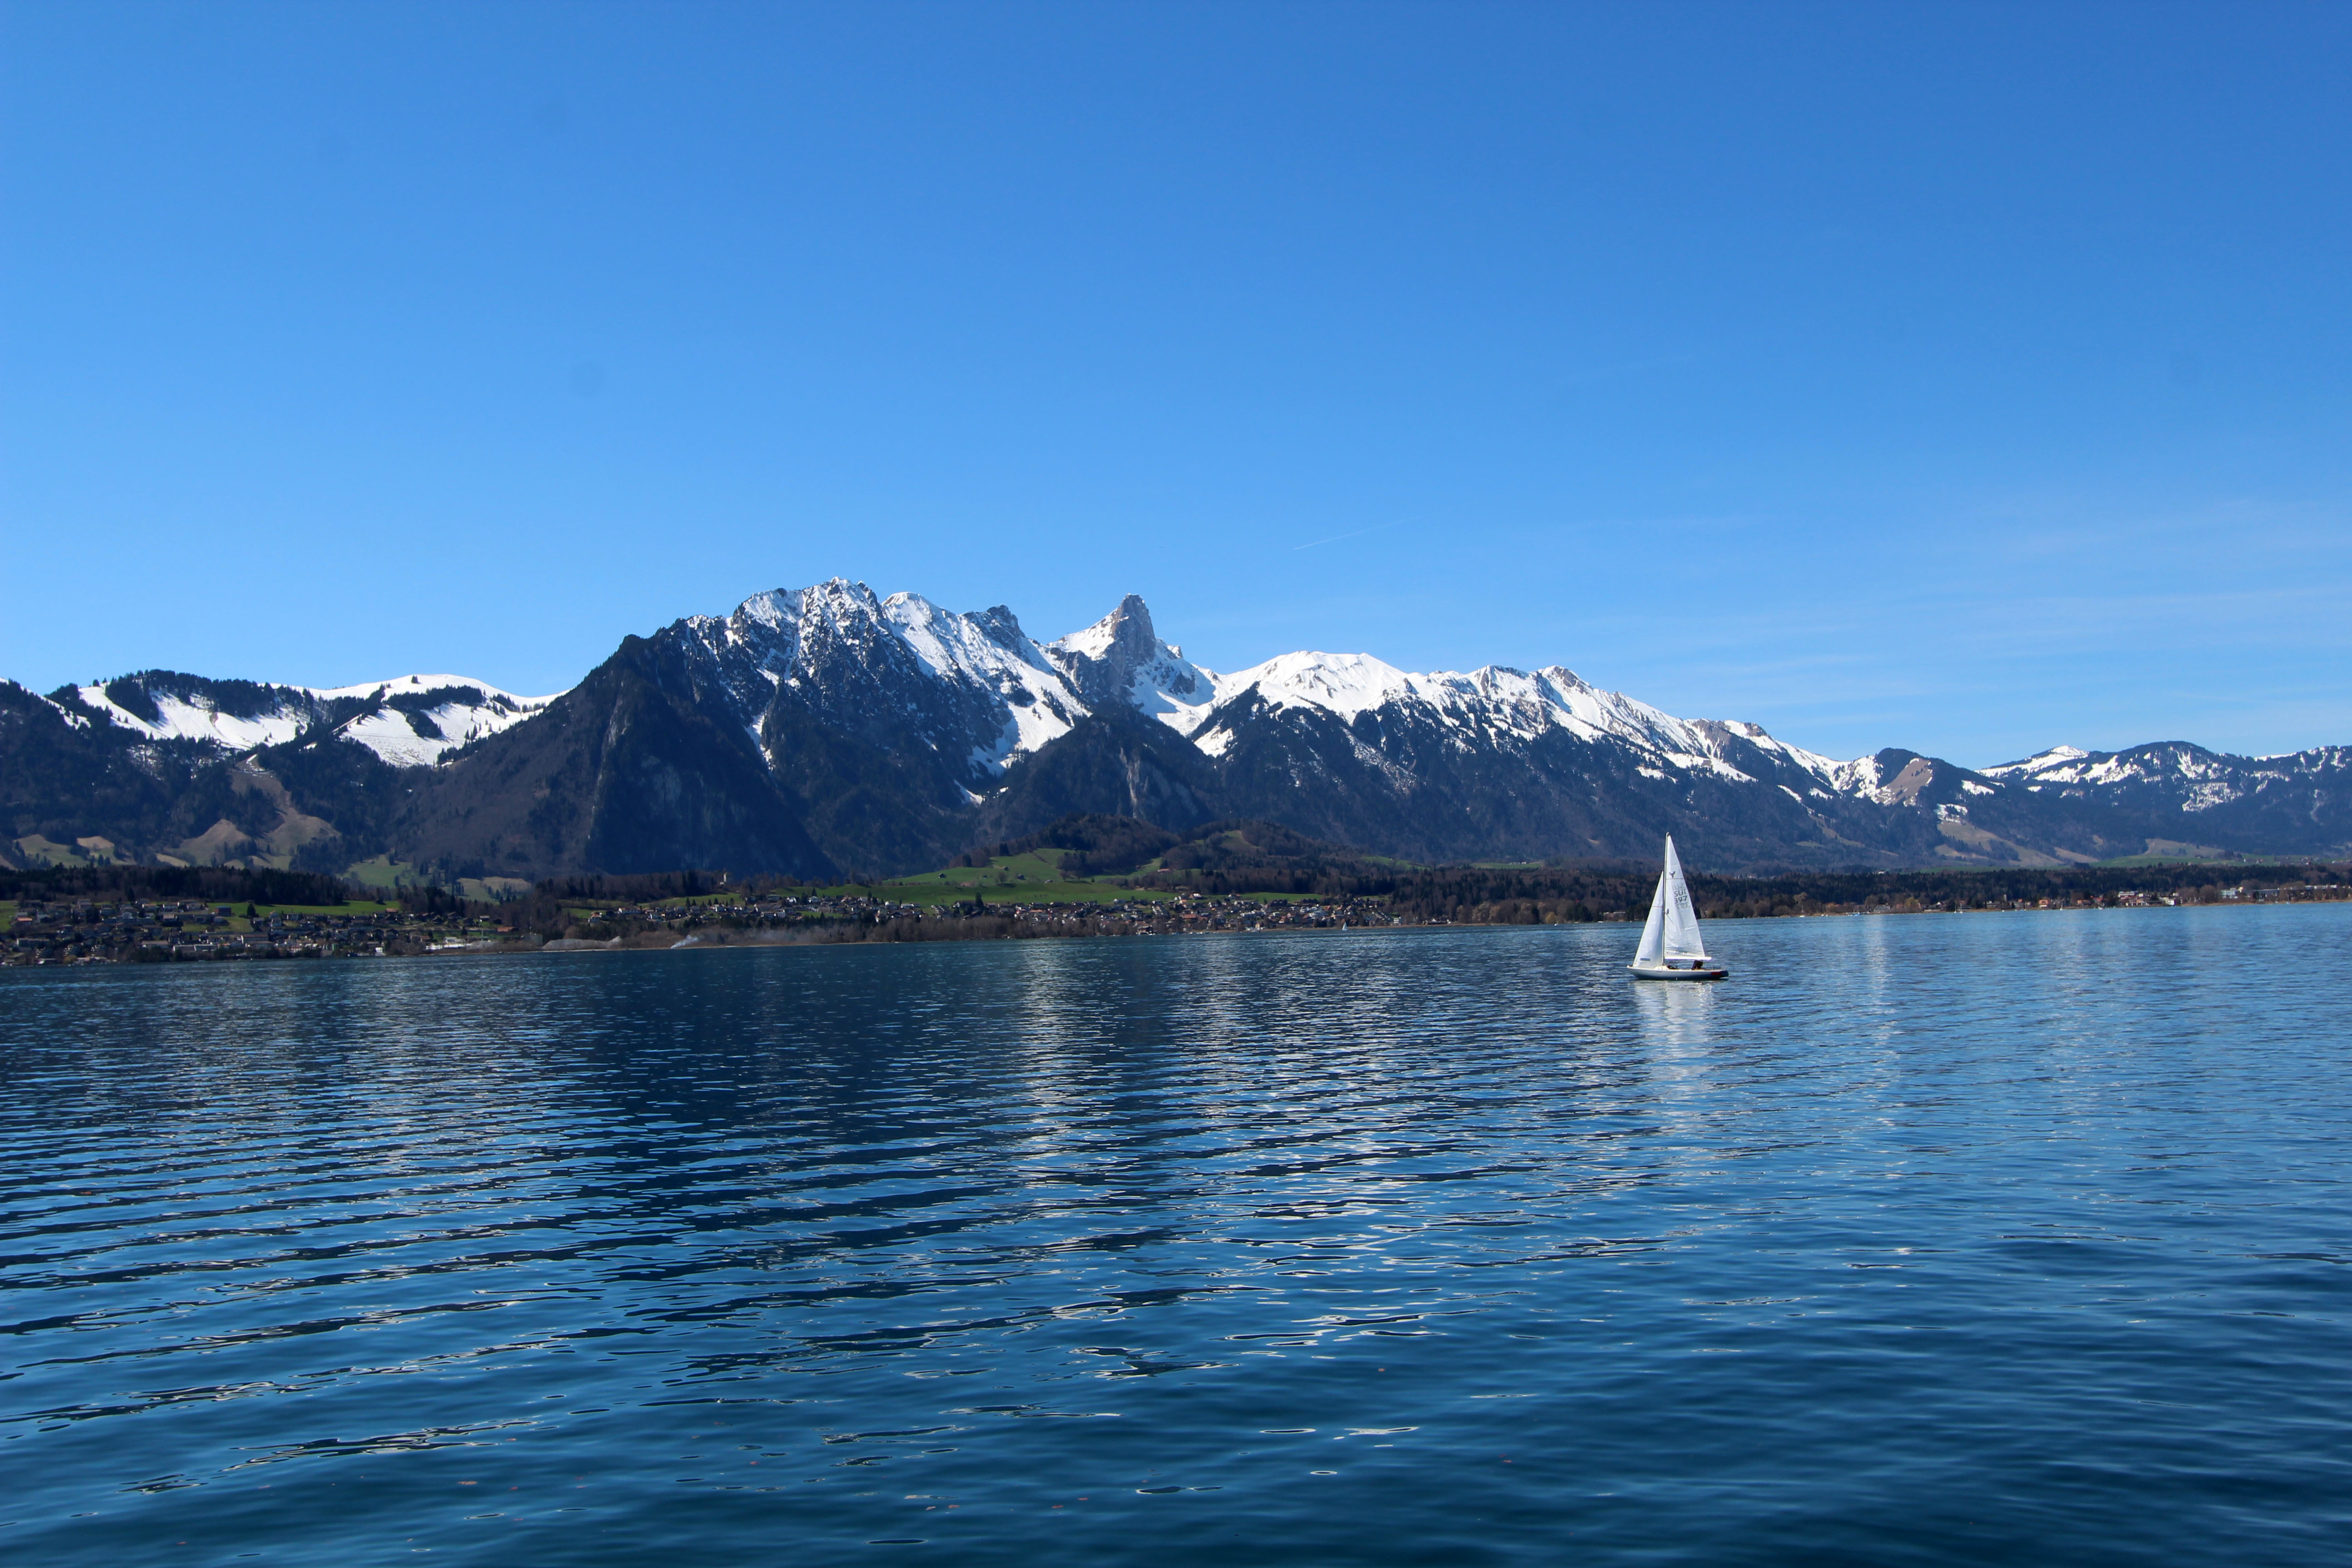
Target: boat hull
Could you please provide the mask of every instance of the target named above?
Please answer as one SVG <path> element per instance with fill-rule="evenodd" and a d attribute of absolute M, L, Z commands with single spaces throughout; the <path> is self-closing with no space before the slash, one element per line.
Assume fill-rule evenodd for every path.
<path fill-rule="evenodd" d="M 1728 972 L 1727 968 L 1714 967 L 1696 969 L 1669 969 L 1662 967 L 1651 967 L 1636 963 L 1626 967 L 1638 979 L 1666 981 L 1713 981 L 1727 978 Z"/>

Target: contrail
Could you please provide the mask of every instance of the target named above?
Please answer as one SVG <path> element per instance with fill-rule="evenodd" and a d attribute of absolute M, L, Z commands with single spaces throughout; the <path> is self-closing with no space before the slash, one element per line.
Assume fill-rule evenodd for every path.
<path fill-rule="evenodd" d="M 1295 551 L 1303 550 L 1357 537 L 1395 526 L 1391 523 L 1351 531 L 1293 547 Z"/>

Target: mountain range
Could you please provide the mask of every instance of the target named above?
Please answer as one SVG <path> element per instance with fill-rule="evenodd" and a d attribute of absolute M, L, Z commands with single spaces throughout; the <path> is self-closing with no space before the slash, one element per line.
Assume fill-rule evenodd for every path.
<path fill-rule="evenodd" d="M 417 674 L 375 684 L 318 689 L 152 671 L 47 694 L 0 681 L 0 861 L 17 866 L 103 859 L 348 870 L 366 863 L 443 880 L 700 868 L 830 879 L 919 870 L 1078 812 L 1139 817 L 1178 830 L 1236 816 L 1414 862 L 1652 858 L 1669 831 L 1695 867 L 1714 870 L 2083 863 L 2136 854 L 2338 856 L 2352 845 L 2352 748 L 2248 759 L 2168 742 L 2108 753 L 2064 748 L 1980 771 L 1896 748 L 1842 762 L 1780 742 L 1752 722 L 1680 719 L 1557 668 L 1412 674 L 1364 654 L 1290 653 L 1232 674 L 1202 668 L 1159 637 L 1144 601 L 1131 595 L 1093 626 L 1041 643 L 1003 606 L 966 614 L 838 579 L 753 595 L 726 616 L 690 616 L 621 646 L 568 692 L 525 698 L 464 677 Z"/>

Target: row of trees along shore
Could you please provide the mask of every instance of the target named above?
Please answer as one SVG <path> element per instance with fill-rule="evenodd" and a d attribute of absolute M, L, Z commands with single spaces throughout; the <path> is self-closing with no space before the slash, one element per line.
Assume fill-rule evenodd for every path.
<path fill-rule="evenodd" d="M 94 902 L 200 900 L 204 902 L 302 906 L 330 906 L 377 895 L 329 875 L 265 868 L 121 865 L 0 869 L 0 900 L 90 901 Z"/>
<path fill-rule="evenodd" d="M 1760 877 L 1688 876 L 1692 895 L 1704 919 L 1765 918 L 1873 911 L 1917 912 L 2039 907 L 2042 903 L 2116 906 L 2129 893 L 2193 904 L 2221 902 L 2227 890 L 2301 899 L 2352 899 L 2352 865 L 2264 865 L 2210 862 L 2165 866 L 2045 868 L 2014 868 L 1795 874 Z M 1497 868 L 1459 867 L 1430 868 L 1400 879 L 1389 900 L 1391 911 L 1408 920 L 1460 923 L 1549 923 L 1645 917 L 1658 873 L 1643 868 Z"/>
<path fill-rule="evenodd" d="M 2219 903 L 2226 899 L 2352 900 L 2352 864 L 2200 862 L 2137 867 L 2019 868 L 1809 873 L 1756 877 L 1689 876 L 1692 893 L 1704 919 L 1765 918 L 1856 912 L 1926 912 L 2064 905 L 2117 905 L 2132 894 L 2185 903 Z M 1331 856 L 1316 864 L 1229 864 L 1157 871 L 1121 881 L 1214 897 L 1255 894 L 1325 900 L 1374 899 L 1407 923 L 1532 924 L 1642 919 L 1655 884 L 1656 870 L 1630 864 L 1523 868 L 1408 868 Z M 200 900 L 208 903 L 317 906 L 385 895 L 323 875 L 281 870 L 119 865 L 0 871 L 0 900 Z M 440 888 L 402 888 L 394 900 L 411 913 L 490 916 L 520 931 L 563 935 L 569 908 L 583 904 L 640 905 L 722 892 L 737 897 L 804 886 L 789 877 L 729 879 L 710 871 L 570 877 L 540 881 L 523 897 L 498 902 L 468 900 Z M 1013 934 L 1010 921 L 975 910 L 967 935 Z M 1116 924 L 1073 915 L 1072 935 Z M 951 936 L 950 927 L 926 927 L 925 936 Z"/>
<path fill-rule="evenodd" d="M 1691 876 L 1691 889 L 1705 919 L 1768 918 L 1874 911 L 1915 912 L 2118 904 L 2127 893 L 2191 903 L 2221 903 L 2226 890 L 2302 899 L 2352 899 L 2352 866 L 2209 863 L 2135 868 L 1987 868 L 1791 874 L 1764 877 Z M 1119 880 L 1134 885 L 1216 897 L 1255 894 L 1302 899 L 1380 900 L 1398 919 L 1410 923 L 1533 924 L 1643 919 L 1658 873 L 1633 865 L 1562 868 L 1396 868 L 1359 861 L 1350 866 L 1233 866 L 1159 871 Z M 523 900 L 495 907 L 517 929 L 558 932 L 566 905 L 620 902 L 635 905 L 723 891 L 736 895 L 802 886 L 791 878 L 722 880 L 711 873 L 564 878 L 541 882 Z M 975 921 L 922 924 L 926 941 L 1014 933 L 1010 921 L 986 915 Z M 1105 931 L 1123 923 L 1073 914 L 1068 935 Z M 1045 934 L 1039 927 L 1023 926 L 1019 934 Z"/>
<path fill-rule="evenodd" d="M 413 914 L 492 915 L 519 929 L 530 929 L 535 914 L 547 917 L 541 923 L 560 923 L 564 902 L 651 903 L 668 899 L 800 885 L 789 877 L 728 882 L 719 872 L 687 871 L 626 876 L 564 878 L 541 882 L 520 899 L 498 901 L 468 900 L 440 886 L 409 885 L 390 890 L 355 884 L 327 874 L 260 868 L 117 865 L 0 869 L 0 901 L 160 901 L 196 900 L 210 904 L 330 907 L 355 900 L 383 901 Z"/>

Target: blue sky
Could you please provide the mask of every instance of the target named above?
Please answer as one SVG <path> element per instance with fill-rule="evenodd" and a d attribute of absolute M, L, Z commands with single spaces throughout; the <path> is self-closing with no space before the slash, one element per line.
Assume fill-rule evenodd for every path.
<path fill-rule="evenodd" d="M 1981 765 L 2042 747 L 2179 738 L 2248 752 L 2352 740 L 2352 6 L 2290 5 L 9 5 L 0 15 L 0 672 L 39 688 L 152 666 L 319 685 L 448 669 L 530 692 L 567 686 L 628 633 L 835 574 L 969 609 L 1006 602 L 1043 637 L 1090 622 L 1131 590 L 1201 662 L 1230 669 L 1297 647 L 1369 651 L 1410 668 L 1559 663 L 1683 715 L 1745 718 L 1838 756 L 1897 743 Z"/>

